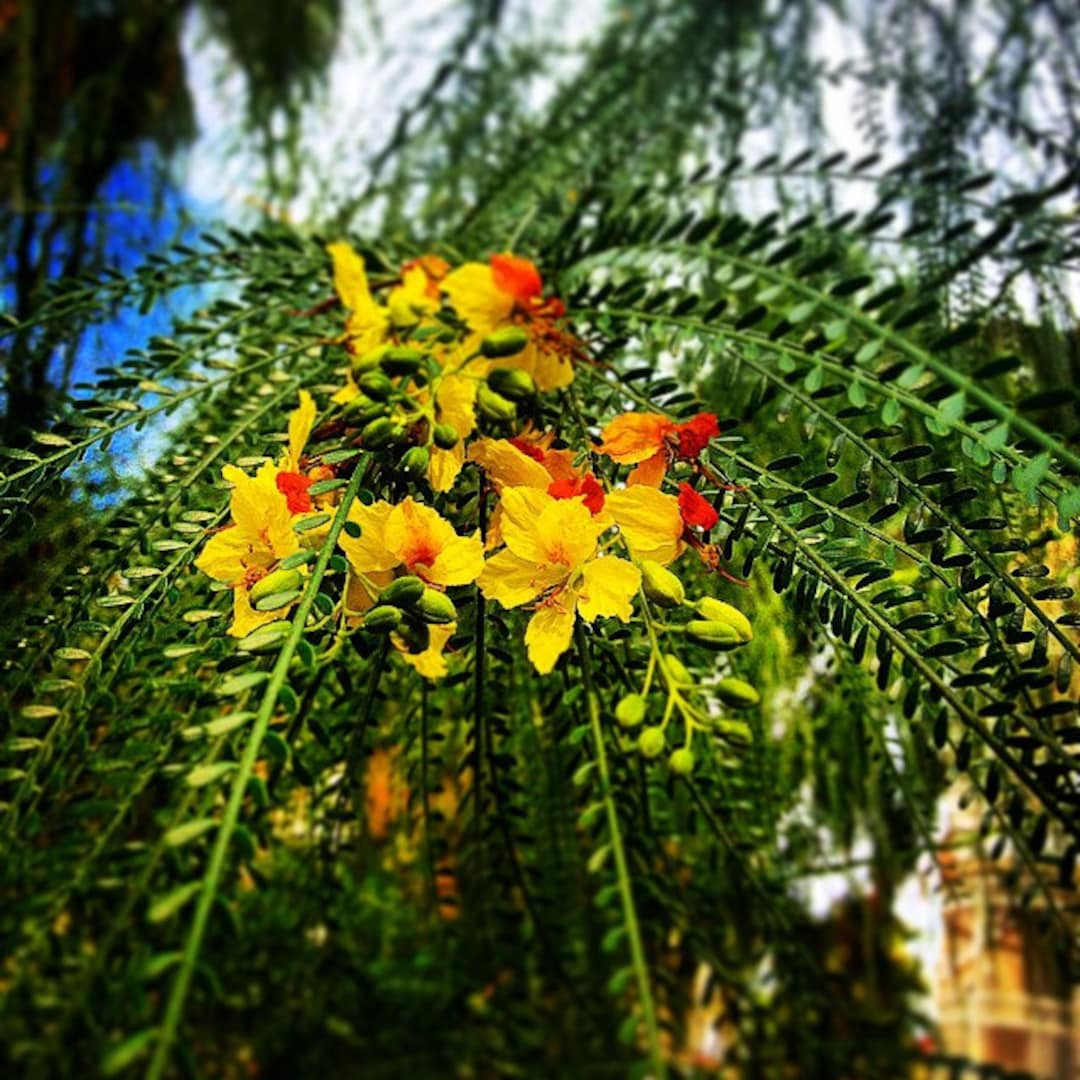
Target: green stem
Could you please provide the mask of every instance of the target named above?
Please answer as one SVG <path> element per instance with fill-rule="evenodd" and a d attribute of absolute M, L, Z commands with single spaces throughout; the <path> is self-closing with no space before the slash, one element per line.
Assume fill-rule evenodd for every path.
<path fill-rule="evenodd" d="M 655 1008 L 623 843 L 611 786 L 597 697 L 593 684 L 587 643 L 581 622 L 577 621 L 575 627 L 575 640 L 579 655 L 590 723 L 594 744 L 617 879 L 617 885 L 622 903 L 624 918 L 646 1031 L 649 1057 L 654 1075 L 652 1080 L 661 1080 L 666 1075 Z"/>
<path fill-rule="evenodd" d="M 293 617 L 289 633 L 282 647 L 263 696 L 251 733 L 232 783 L 228 801 L 213 847 L 178 971 L 171 988 L 160 1033 L 146 1074 L 147 1080 L 160 1080 L 168 1064 L 170 1050 L 176 1036 L 212 907 L 224 869 L 228 848 L 237 824 L 247 785 L 281 690 L 286 682 L 289 666 L 304 632 L 305 625 L 349 510 L 362 482 L 363 472 L 358 466 L 354 471 L 308 580 L 307 586 Z"/>

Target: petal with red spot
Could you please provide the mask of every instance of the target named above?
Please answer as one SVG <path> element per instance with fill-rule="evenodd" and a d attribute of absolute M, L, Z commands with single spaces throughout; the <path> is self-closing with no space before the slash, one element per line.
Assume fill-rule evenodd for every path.
<path fill-rule="evenodd" d="M 536 266 L 528 259 L 510 254 L 492 255 L 490 262 L 493 278 L 496 288 L 513 296 L 517 301 L 524 303 L 533 298 L 540 296 L 543 286 L 542 279 Z"/>
<path fill-rule="evenodd" d="M 679 493 L 678 500 L 681 514 L 684 524 L 688 527 L 697 527 L 707 531 L 716 525 L 719 519 L 719 515 L 712 505 L 688 483 L 684 482 L 679 484 Z"/>

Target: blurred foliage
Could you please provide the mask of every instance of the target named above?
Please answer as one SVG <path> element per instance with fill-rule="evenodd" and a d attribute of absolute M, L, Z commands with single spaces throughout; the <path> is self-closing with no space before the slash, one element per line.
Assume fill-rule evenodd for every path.
<path fill-rule="evenodd" d="M 947 790 L 980 813 L 967 845 L 1034 920 L 1065 987 L 1075 980 L 1077 817 L 1077 516 L 1080 511 L 1076 331 L 1076 18 L 1058 5 L 829 5 L 867 50 L 868 63 L 814 56 L 806 43 L 821 6 L 654 2 L 616 5 L 537 110 L 528 104 L 531 79 L 551 74 L 550 26 L 523 41 L 500 4 L 461 5 L 461 31 L 399 122 L 306 228 L 214 229 L 127 274 L 62 275 L 8 320 L 4 346 L 38 366 L 121 303 L 148 312 L 177 291 L 213 280 L 226 290 L 189 318 L 100 368 L 94 393 L 58 400 L 2 453 L 6 577 L 19 585 L 5 605 L 0 894 L 2 1058 L 17 1076 L 136 1071 L 287 1075 L 642 1075 L 641 1007 L 603 807 L 610 798 L 629 863 L 641 942 L 673 1075 L 893 1076 L 927 1028 L 893 899 L 910 872 L 941 857 L 936 808 Z M 612 784 L 599 783 L 579 655 L 542 680 L 523 661 L 518 617 L 464 595 L 455 671 L 435 688 L 371 650 L 347 649 L 328 662 L 325 631 L 312 625 L 289 650 L 250 654 L 220 636 L 226 600 L 190 564 L 228 505 L 220 465 L 275 452 L 298 385 L 334 391 L 344 362 L 323 242 L 355 226 L 373 277 L 428 249 L 458 260 L 512 247 L 534 257 L 561 296 L 593 359 L 537 419 L 578 439 L 627 406 L 686 416 L 706 405 L 722 417 L 708 464 L 735 488 L 711 490 L 726 567 L 746 588 L 699 568 L 687 585 L 746 607 L 758 633 L 731 662 L 691 647 L 683 658 L 699 683 L 732 669 L 762 691 L 745 750 L 704 761 L 690 780 L 643 761 L 610 718 L 646 661 L 631 631 L 603 623 L 587 641 Z M 337 7 L 278 23 L 305 44 L 293 58 L 240 15 L 211 21 L 267 79 L 324 64 Z M 159 461 L 104 509 L 81 501 L 85 477 L 101 475 L 115 435 L 157 432 Z M 817 86 L 846 74 L 857 78 L 862 156 L 825 146 Z M 808 883 L 836 870 L 861 872 L 855 892 L 824 917 L 812 916 Z M 441 508 L 472 514 L 480 481 L 469 471 Z M 212 872 L 226 800 L 235 791 L 241 811 Z M 703 1014 L 721 1042 L 715 1060 L 690 1036 Z M 265 674 L 285 663 L 287 694 L 263 701 Z M 65 484 L 77 514 L 59 525 L 49 506 Z M 250 747 L 250 719 L 272 708 L 268 737 Z M 989 36 L 978 58 L 963 44 L 976 18 Z M 232 778 L 249 746 L 256 771 L 239 789 Z M 208 922 L 193 931 L 192 910 L 206 897 Z M 29 79 L 25 50 L 9 77 Z M 316 453 L 342 449 L 331 431 Z"/>

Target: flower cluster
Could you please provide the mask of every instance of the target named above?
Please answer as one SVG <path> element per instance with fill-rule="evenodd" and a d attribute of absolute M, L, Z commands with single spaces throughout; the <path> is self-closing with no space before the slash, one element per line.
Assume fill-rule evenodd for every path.
<path fill-rule="evenodd" d="M 459 620 L 454 590 L 474 585 L 486 601 L 530 610 L 523 641 L 536 672 L 550 673 L 571 644 L 577 621 L 630 620 L 638 609 L 654 648 L 643 690 L 622 700 L 617 718 L 628 727 L 644 721 L 654 681 L 667 690 L 666 712 L 638 740 L 643 754 L 658 754 L 673 709 L 685 717 L 687 736 L 706 723 L 681 677 L 678 658 L 660 653 L 657 633 L 671 630 L 698 644 L 727 649 L 749 639 L 715 611 L 694 608 L 687 623 L 661 628 L 648 610 L 685 608 L 684 585 L 668 568 L 690 547 L 716 568 L 720 557 L 708 538 L 720 515 L 698 488 L 711 477 L 701 457 L 720 430 L 715 416 L 704 412 L 680 422 L 653 412 L 626 412 L 610 420 L 596 443 L 584 438 L 575 446 L 544 427 L 541 396 L 572 387 L 577 368 L 589 362 L 585 347 L 567 325 L 565 305 L 549 294 L 534 263 L 509 253 L 455 267 L 430 254 L 406 263 L 392 279 L 372 286 L 363 257 L 344 243 L 329 246 L 336 296 L 347 312 L 343 333 L 330 344 L 348 359 L 322 427 L 315 431 L 316 404 L 305 389 L 289 420 L 286 450 L 277 461 L 266 460 L 253 476 L 227 465 L 223 476 L 231 486 L 231 523 L 211 536 L 195 565 L 234 593 L 231 633 L 249 647 L 283 633 L 348 475 L 363 467 L 365 487 L 385 493 L 352 502 L 337 540 L 348 573 L 335 608 L 318 616 L 336 623 L 338 641 L 357 633 L 384 636 L 415 670 L 433 680 L 445 675 Z M 435 508 L 457 507 L 456 525 Z M 311 437 L 331 451 L 309 452 Z M 676 466 L 683 475 L 676 485 L 668 475 Z M 672 758 L 673 769 L 686 766 L 685 756 Z"/>

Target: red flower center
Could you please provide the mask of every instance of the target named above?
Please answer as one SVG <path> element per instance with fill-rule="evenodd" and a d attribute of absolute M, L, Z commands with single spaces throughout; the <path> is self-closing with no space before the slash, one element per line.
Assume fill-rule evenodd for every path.
<path fill-rule="evenodd" d="M 544 457 L 543 451 L 538 447 L 519 437 L 513 437 L 508 441 L 518 450 L 530 458 L 538 462 L 543 463 Z"/>
<path fill-rule="evenodd" d="M 591 472 L 582 477 L 566 477 L 552 482 L 547 489 L 549 495 L 556 499 L 567 499 L 583 496 L 583 503 L 593 516 L 599 513 L 604 506 L 605 498 L 603 490 Z"/>

